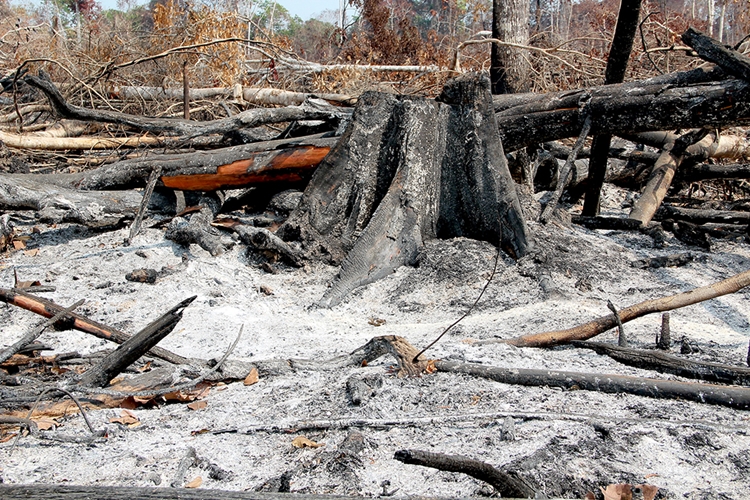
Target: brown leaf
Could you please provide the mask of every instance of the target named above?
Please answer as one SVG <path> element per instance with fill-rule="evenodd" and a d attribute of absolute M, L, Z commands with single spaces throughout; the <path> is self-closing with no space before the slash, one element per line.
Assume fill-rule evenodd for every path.
<path fill-rule="evenodd" d="M 41 282 L 37 280 L 35 281 L 17 281 L 15 284 L 15 288 L 30 288 L 36 286 L 41 286 Z"/>
<path fill-rule="evenodd" d="M 428 374 L 432 374 L 438 371 L 435 365 L 436 361 L 437 360 L 430 359 L 428 361 L 424 371 Z"/>
<path fill-rule="evenodd" d="M 647 484 L 641 484 L 636 486 L 642 490 L 644 500 L 654 500 L 658 492 L 659 488 L 653 485 Z"/>
<path fill-rule="evenodd" d="M 191 431 L 191 435 L 194 436 L 209 433 L 210 431 L 209 429 L 203 428 L 202 429 Z"/>
<path fill-rule="evenodd" d="M 58 422 L 51 418 L 45 417 L 41 417 L 43 418 L 33 419 L 37 426 L 41 430 L 48 430 L 53 429 L 59 425 Z"/>
<path fill-rule="evenodd" d="M 600 488 L 603 494 L 605 500 L 632 500 L 631 485 L 629 484 L 611 484 L 604 488 Z"/>
<path fill-rule="evenodd" d="M 370 325 L 378 327 L 383 325 L 387 323 L 385 319 L 377 318 L 371 318 L 367 321 Z"/>
<path fill-rule="evenodd" d="M 185 485 L 185 488 L 197 488 L 201 486 L 202 482 L 202 478 L 199 476 L 194 479 Z"/>
<path fill-rule="evenodd" d="M 120 417 L 111 418 L 108 422 L 115 423 L 119 423 L 127 426 L 131 428 L 140 425 L 140 420 L 130 411 L 124 408 L 121 413 Z"/>
<path fill-rule="evenodd" d="M 207 407 L 207 403 L 204 399 L 200 401 L 195 401 L 187 405 L 188 408 L 195 411 L 203 409 Z"/>
<path fill-rule="evenodd" d="M 17 239 L 14 239 L 12 242 L 13 246 L 15 250 L 19 250 L 25 248 L 26 246 L 25 242 Z"/>
<path fill-rule="evenodd" d="M 32 256 L 37 256 L 39 253 L 39 249 L 33 249 L 31 250 L 25 250 L 24 253 L 27 256 L 34 257 Z"/>
<path fill-rule="evenodd" d="M 17 433 L 7 433 L 7 434 L 0 436 L 0 443 L 4 443 L 9 441 L 18 435 Z"/>
<path fill-rule="evenodd" d="M 243 382 L 244 385 L 247 386 L 253 385 L 259 381 L 259 376 L 257 368 L 253 367 L 250 372 L 246 377 Z"/>
<path fill-rule="evenodd" d="M 292 441 L 292 445 L 297 448 L 303 448 L 307 447 L 312 448 L 319 448 L 325 445 L 322 443 L 317 443 L 303 436 L 298 436 Z"/>
<path fill-rule="evenodd" d="M 590 491 L 586 493 L 583 500 L 596 500 L 596 497 L 594 493 Z"/>

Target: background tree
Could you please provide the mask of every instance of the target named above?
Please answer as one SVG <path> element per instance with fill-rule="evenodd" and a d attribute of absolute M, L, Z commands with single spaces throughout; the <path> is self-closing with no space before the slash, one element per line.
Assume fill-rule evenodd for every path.
<path fill-rule="evenodd" d="M 493 44 L 491 58 L 492 63 L 490 69 L 492 92 L 496 94 L 523 92 L 528 89 L 528 80 L 530 69 L 527 51 L 517 48 Z M 492 37 L 502 41 L 515 44 L 528 45 L 529 23 L 529 7 L 528 0 L 494 0 L 493 7 L 493 14 Z"/>

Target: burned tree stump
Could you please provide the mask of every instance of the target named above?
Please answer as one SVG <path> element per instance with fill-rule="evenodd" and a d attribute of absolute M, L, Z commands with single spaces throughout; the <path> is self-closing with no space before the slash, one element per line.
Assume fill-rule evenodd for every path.
<path fill-rule="evenodd" d="M 425 240 L 433 238 L 470 237 L 499 245 L 513 257 L 522 257 L 529 249 L 527 229 L 504 155 L 486 75 L 467 74 L 448 83 L 437 100 L 368 92 L 359 99 L 352 121 L 341 139 L 319 166 L 304 194 L 299 206 L 279 230 L 282 239 L 302 241 L 305 257 L 321 259 L 341 266 L 338 278 L 318 304 L 329 307 L 338 304 L 352 290 L 388 275 L 400 266 L 413 264 Z"/>

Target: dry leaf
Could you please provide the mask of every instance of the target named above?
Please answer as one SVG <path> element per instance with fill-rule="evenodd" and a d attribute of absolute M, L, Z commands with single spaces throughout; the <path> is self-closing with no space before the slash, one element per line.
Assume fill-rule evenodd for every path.
<path fill-rule="evenodd" d="M 19 250 L 24 248 L 26 247 L 25 242 L 17 239 L 14 239 L 12 242 L 13 246 L 15 250 Z"/>
<path fill-rule="evenodd" d="M 9 433 L 0 437 L 0 443 L 4 443 L 9 441 L 18 435 L 17 433 Z"/>
<path fill-rule="evenodd" d="M 33 249 L 31 250 L 25 250 L 24 253 L 27 256 L 34 257 L 32 256 L 37 256 L 39 253 L 39 249 Z"/>
<path fill-rule="evenodd" d="M 124 408 L 121 413 L 120 417 L 112 418 L 108 421 L 114 423 L 119 423 L 127 426 L 131 428 L 140 425 L 140 420 L 130 411 Z"/>
<path fill-rule="evenodd" d="M 646 484 L 633 485 L 627 484 L 611 484 L 604 488 L 600 488 L 604 496 L 604 500 L 633 500 L 633 489 L 638 493 L 642 491 L 644 500 L 654 500 L 655 497 L 658 491 L 658 487 Z M 640 499 L 640 496 L 635 497 Z"/>
<path fill-rule="evenodd" d="M 208 433 L 210 432 L 209 429 L 204 428 L 202 429 L 191 431 L 191 435 L 194 436 Z"/>
<path fill-rule="evenodd" d="M 378 327 L 383 325 L 387 323 L 385 319 L 377 318 L 371 318 L 367 321 L 370 325 Z"/>
<path fill-rule="evenodd" d="M 594 493 L 590 491 L 586 493 L 583 500 L 596 500 L 596 497 Z"/>
<path fill-rule="evenodd" d="M 53 418 L 43 417 L 38 419 L 33 419 L 37 426 L 39 430 L 49 430 L 54 428 L 59 425 Z"/>
<path fill-rule="evenodd" d="M 659 488 L 653 485 L 645 484 L 641 484 L 636 486 L 641 489 L 643 493 L 643 500 L 654 500 L 658 492 Z"/>
<path fill-rule="evenodd" d="M 428 361 L 424 371 L 428 374 L 432 374 L 438 371 L 435 365 L 436 361 L 436 360 L 429 359 Z"/>
<path fill-rule="evenodd" d="M 250 372 L 246 377 L 243 382 L 244 385 L 247 386 L 253 385 L 259 381 L 259 376 L 257 368 L 253 367 Z"/>
<path fill-rule="evenodd" d="M 34 287 L 37 286 L 41 286 L 41 282 L 37 280 L 33 281 L 17 281 L 15 284 L 15 288 L 21 288 L 21 289 Z"/>
<path fill-rule="evenodd" d="M 190 409 L 195 411 L 203 409 L 207 407 L 207 403 L 204 399 L 200 401 L 196 401 L 188 404 L 187 407 Z"/>
<path fill-rule="evenodd" d="M 292 441 L 292 445 L 297 448 L 303 448 L 307 447 L 312 448 L 319 448 L 325 445 L 322 443 L 317 443 L 303 436 L 298 436 Z"/>
<path fill-rule="evenodd" d="M 202 478 L 199 476 L 194 479 L 185 485 L 185 488 L 197 488 L 201 486 L 202 482 Z"/>

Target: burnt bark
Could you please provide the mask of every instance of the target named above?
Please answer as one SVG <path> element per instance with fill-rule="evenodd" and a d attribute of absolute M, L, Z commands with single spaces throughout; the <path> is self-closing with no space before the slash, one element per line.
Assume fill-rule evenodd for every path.
<path fill-rule="evenodd" d="M 612 43 L 605 72 L 605 84 L 614 84 L 623 82 L 634 39 L 640 12 L 641 0 L 622 0 L 620 5 L 615 32 Z M 606 172 L 608 156 L 608 152 L 612 138 L 611 134 L 602 134 L 594 136 L 591 149 L 592 153 L 589 168 L 589 178 L 582 215 L 589 216 L 596 216 L 599 211 L 600 195 Z"/>
<path fill-rule="evenodd" d="M 518 258 L 528 251 L 527 230 L 498 135 L 487 76 L 469 74 L 449 82 L 438 100 L 405 97 L 369 92 L 359 99 L 352 121 L 340 141 L 320 165 L 304 194 L 299 206 L 280 229 L 278 234 L 285 240 L 300 240 L 308 258 L 322 258 L 334 264 L 342 264 L 338 278 L 319 303 L 329 307 L 338 303 L 353 289 L 386 276 L 402 265 L 413 264 L 425 239 L 463 236 L 492 242 Z"/>
<path fill-rule="evenodd" d="M 706 126 L 723 127 L 750 123 L 750 83 L 733 79 L 714 81 L 722 74 L 716 71 L 694 70 L 695 71 L 622 84 L 601 86 L 577 91 L 545 94 L 524 94 L 505 96 L 495 96 L 494 101 L 503 146 L 508 153 L 526 146 L 579 135 L 586 117 L 590 115 L 592 120 L 592 130 L 600 134 L 627 135 L 648 131 L 698 128 Z"/>
<path fill-rule="evenodd" d="M 182 317 L 182 310 L 195 300 L 196 295 L 181 302 L 159 318 L 121 344 L 116 350 L 104 358 L 96 365 L 85 372 L 79 381 L 80 386 L 105 387 L 110 381 L 153 347 L 161 340 L 172 331 Z"/>
<path fill-rule="evenodd" d="M 606 355 L 624 364 L 644 369 L 649 369 L 664 373 L 669 373 L 683 377 L 727 384 L 734 384 L 746 386 L 750 385 L 750 368 L 727 365 L 723 364 L 683 358 L 671 355 L 664 352 L 653 350 L 632 349 L 599 342 L 582 342 L 576 341 L 571 343 L 577 347 L 592 349 L 598 353 Z"/>
<path fill-rule="evenodd" d="M 742 409 L 750 409 L 750 389 L 743 387 L 684 382 L 608 374 L 572 372 L 537 369 L 502 368 L 470 363 L 462 363 L 443 361 L 437 361 L 435 365 L 439 372 L 461 373 L 493 380 L 501 383 L 531 386 L 540 386 L 559 387 L 571 390 L 586 390 L 617 394 L 624 393 L 661 399 L 681 399 Z"/>

